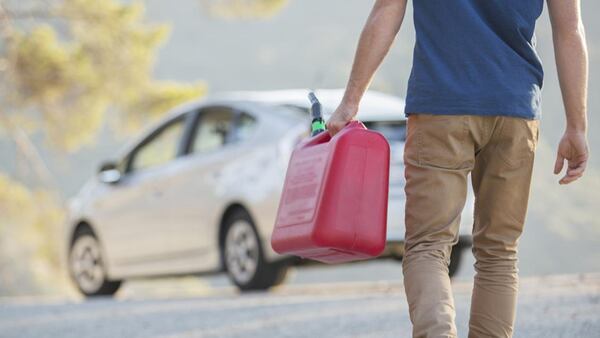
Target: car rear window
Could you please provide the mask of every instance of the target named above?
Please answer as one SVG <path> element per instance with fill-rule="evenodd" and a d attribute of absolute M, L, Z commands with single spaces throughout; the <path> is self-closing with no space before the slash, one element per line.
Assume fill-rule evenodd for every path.
<path fill-rule="evenodd" d="M 406 139 L 406 121 L 363 121 L 366 127 L 371 130 L 377 131 L 383 134 L 390 143 L 399 142 L 404 142 Z"/>

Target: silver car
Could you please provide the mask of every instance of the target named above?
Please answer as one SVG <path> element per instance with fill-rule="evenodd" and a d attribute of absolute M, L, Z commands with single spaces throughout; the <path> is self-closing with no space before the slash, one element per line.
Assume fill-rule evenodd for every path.
<path fill-rule="evenodd" d="M 233 283 L 243 290 L 266 289 L 282 282 L 289 266 L 301 260 L 278 255 L 270 247 L 270 235 L 274 223 L 287 165 L 294 146 L 308 134 L 309 116 L 305 89 L 264 92 L 238 92 L 187 104 L 175 109 L 162 121 L 149 129 L 110 161 L 102 165 L 97 176 L 90 179 L 71 202 L 67 230 L 68 264 L 72 278 L 85 296 L 110 295 L 117 291 L 123 280 L 140 277 L 205 273 L 226 271 Z M 403 99 L 370 91 L 364 98 L 358 117 L 369 128 L 381 132 L 389 139 L 392 152 L 388 225 L 388 249 L 384 256 L 401 258 L 404 232 L 404 182 L 402 157 L 406 126 Z M 343 95 L 341 90 L 322 90 L 316 92 L 326 111 L 332 111 Z M 468 247 L 473 203 L 468 203 L 463 216 L 459 248 Z M 451 274 L 457 270 L 461 250 L 454 247 L 450 269 Z"/>

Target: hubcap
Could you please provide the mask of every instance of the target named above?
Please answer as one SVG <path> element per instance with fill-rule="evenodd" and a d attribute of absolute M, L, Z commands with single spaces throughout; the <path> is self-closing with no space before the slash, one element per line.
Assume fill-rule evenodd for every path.
<path fill-rule="evenodd" d="M 259 244 L 251 224 L 244 220 L 239 220 L 231 225 L 225 239 L 225 259 L 228 271 L 236 281 L 243 284 L 249 282 L 255 274 L 257 268 L 259 256 Z"/>
<path fill-rule="evenodd" d="M 74 278 L 79 286 L 84 292 L 92 294 L 98 291 L 104 282 L 105 278 L 105 273 L 102 264 L 101 253 L 98 241 L 93 236 L 85 235 L 78 238 L 74 244 L 71 251 L 70 260 L 71 270 Z"/>

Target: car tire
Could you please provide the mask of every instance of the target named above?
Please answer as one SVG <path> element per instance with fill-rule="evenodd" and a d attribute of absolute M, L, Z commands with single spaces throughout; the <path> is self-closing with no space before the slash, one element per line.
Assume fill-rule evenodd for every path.
<path fill-rule="evenodd" d="M 254 224 L 249 214 L 244 209 L 238 209 L 231 213 L 226 219 L 223 225 L 224 232 L 221 248 L 221 253 L 225 269 L 231 281 L 242 291 L 261 290 L 265 290 L 282 283 L 285 279 L 289 265 L 285 261 L 270 263 L 266 261 L 263 249 L 263 244 L 260 240 Z"/>
<path fill-rule="evenodd" d="M 450 258 L 449 271 L 449 275 L 451 278 L 454 277 L 460 267 L 463 254 L 463 248 L 459 245 L 455 245 L 452 249 Z"/>
<path fill-rule="evenodd" d="M 82 228 L 75 233 L 69 252 L 69 271 L 72 279 L 81 293 L 87 297 L 110 296 L 114 295 L 120 287 L 122 282 L 120 281 L 108 280 L 101 247 L 96 236 L 90 228 Z"/>

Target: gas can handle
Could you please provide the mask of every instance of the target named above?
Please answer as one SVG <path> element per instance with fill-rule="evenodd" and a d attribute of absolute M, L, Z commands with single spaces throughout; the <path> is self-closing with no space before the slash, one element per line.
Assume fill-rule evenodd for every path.
<path fill-rule="evenodd" d="M 329 133 L 330 132 L 325 131 L 318 134 L 310 138 L 309 141 L 304 144 L 304 147 L 308 147 L 317 145 L 329 142 L 332 138 Z M 357 120 L 351 120 L 336 136 L 340 134 L 346 130 L 357 128 L 363 129 L 367 129 L 365 125 L 361 121 Z"/>
<path fill-rule="evenodd" d="M 358 128 L 367 129 L 365 125 L 359 120 L 351 120 L 344 128 L 344 129 L 349 128 Z"/>
<path fill-rule="evenodd" d="M 304 145 L 304 147 L 308 147 L 329 142 L 331 138 L 331 137 L 329 133 L 330 132 L 324 131 L 310 138 Z"/>

